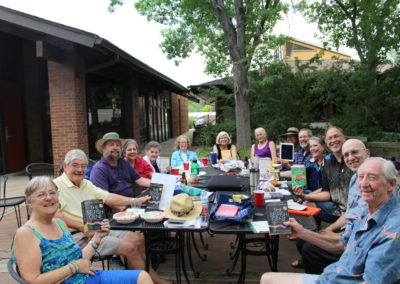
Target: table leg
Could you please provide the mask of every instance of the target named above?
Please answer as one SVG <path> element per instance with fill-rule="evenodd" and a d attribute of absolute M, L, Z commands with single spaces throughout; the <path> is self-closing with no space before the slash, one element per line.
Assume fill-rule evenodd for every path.
<path fill-rule="evenodd" d="M 205 255 L 204 253 L 203 257 L 199 251 L 197 244 L 195 240 L 194 234 L 195 234 L 194 232 L 190 232 L 188 238 L 191 238 L 193 245 L 197 254 L 202 261 L 206 261 L 207 257 L 206 253 Z M 204 249 L 204 245 L 205 246 L 204 242 L 201 231 L 199 234 Z M 208 250 L 208 246 L 207 244 L 207 248 Z"/>
<path fill-rule="evenodd" d="M 193 272 L 194 277 L 197 278 L 199 277 L 199 272 L 195 270 L 193 263 L 191 251 L 191 238 L 193 241 L 193 243 L 196 249 L 198 248 L 196 246 L 193 239 L 194 237 L 194 233 L 192 232 L 186 232 L 188 233 L 183 233 L 185 234 L 185 238 L 187 253 L 189 261 L 190 267 Z"/>
<path fill-rule="evenodd" d="M 241 253 L 243 253 L 246 248 L 245 237 L 244 235 L 239 235 L 237 236 L 237 240 L 238 240 L 236 249 L 233 255 L 232 257 L 231 255 L 231 259 L 233 259 L 233 262 L 231 268 L 227 270 L 227 274 L 230 275 L 232 274 L 236 266 L 236 265 Z"/>
<path fill-rule="evenodd" d="M 185 263 L 185 248 L 184 250 L 185 244 L 185 233 L 181 232 L 177 232 L 177 246 L 179 247 L 177 255 L 179 255 L 180 261 L 185 278 L 188 284 L 189 282 L 190 284 L 187 273 Z M 179 273 L 180 275 L 180 272 Z"/>

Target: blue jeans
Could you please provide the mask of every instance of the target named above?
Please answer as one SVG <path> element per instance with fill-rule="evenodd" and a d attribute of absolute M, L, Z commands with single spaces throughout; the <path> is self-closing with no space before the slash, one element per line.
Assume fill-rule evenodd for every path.
<path fill-rule="evenodd" d="M 332 215 L 333 208 L 334 204 L 332 201 L 329 201 L 325 202 L 316 202 L 318 208 L 321 208 L 321 210 L 318 215 L 316 219 L 321 220 L 329 223 L 333 223 L 340 217 L 338 216 Z"/>

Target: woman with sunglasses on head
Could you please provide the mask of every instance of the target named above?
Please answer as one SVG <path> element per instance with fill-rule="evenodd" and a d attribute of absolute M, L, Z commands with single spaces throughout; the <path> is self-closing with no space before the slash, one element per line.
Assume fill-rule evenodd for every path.
<path fill-rule="evenodd" d="M 62 220 L 54 217 L 57 212 L 59 204 L 57 186 L 49 177 L 36 177 L 29 182 L 25 191 L 27 202 L 32 212 L 30 220 L 23 226 L 17 230 L 12 247 L 13 260 L 17 263 L 21 277 L 29 283 L 144 283 L 142 284 L 153 283 L 148 273 L 140 270 L 108 271 L 93 270 L 90 260 L 95 253 L 101 239 L 109 233 L 109 225 L 108 220 L 103 220 L 101 227 L 101 232 L 96 232 L 86 247 L 82 249 L 72 241 L 72 237 Z"/>

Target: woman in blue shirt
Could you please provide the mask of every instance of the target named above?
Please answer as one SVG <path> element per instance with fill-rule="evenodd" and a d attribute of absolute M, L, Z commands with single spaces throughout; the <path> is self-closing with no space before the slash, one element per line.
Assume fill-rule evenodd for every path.
<path fill-rule="evenodd" d="M 185 135 L 181 135 L 176 138 L 175 145 L 176 151 L 172 153 L 171 162 L 171 167 L 174 168 L 181 166 L 182 164 L 186 162 L 190 162 L 194 160 L 199 160 L 197 154 L 194 152 L 189 150 L 191 143 L 190 138 Z"/>

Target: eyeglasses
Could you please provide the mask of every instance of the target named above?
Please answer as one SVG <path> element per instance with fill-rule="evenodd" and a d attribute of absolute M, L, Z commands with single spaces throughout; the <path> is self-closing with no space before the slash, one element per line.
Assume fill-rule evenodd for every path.
<path fill-rule="evenodd" d="M 48 196 L 52 198 L 58 196 L 59 192 L 57 190 L 53 190 L 51 191 L 45 192 L 41 192 L 37 194 L 32 196 L 33 197 L 40 199 L 44 199 Z"/>
<path fill-rule="evenodd" d="M 73 163 L 72 165 L 71 163 L 71 167 L 74 169 L 85 169 L 87 168 L 87 164 L 77 164 Z"/>
<path fill-rule="evenodd" d="M 343 137 L 343 135 L 337 134 L 336 135 L 330 136 L 329 136 L 325 139 L 328 141 L 333 141 L 331 140 L 337 139 L 341 137 Z"/>

